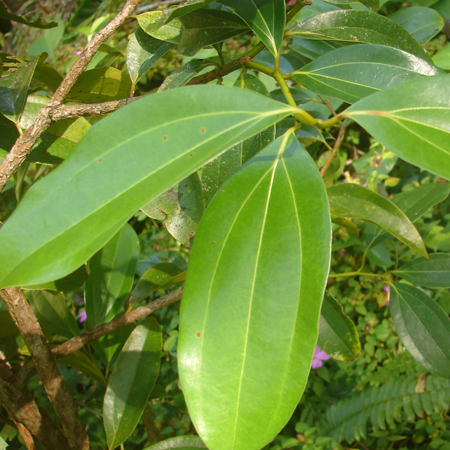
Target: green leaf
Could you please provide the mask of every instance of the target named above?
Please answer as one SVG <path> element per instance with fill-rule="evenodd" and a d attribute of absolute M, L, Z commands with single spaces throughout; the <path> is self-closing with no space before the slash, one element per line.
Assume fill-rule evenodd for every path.
<path fill-rule="evenodd" d="M 288 421 L 303 392 L 310 369 L 317 338 L 321 303 L 329 267 L 331 225 L 325 188 L 314 161 L 298 142 L 292 130 L 272 143 L 240 169 L 220 190 L 206 211 L 194 242 L 181 306 L 178 360 L 181 384 L 192 419 L 200 436 L 209 448 L 260 449 L 270 442 Z"/>
<path fill-rule="evenodd" d="M 206 204 L 209 204 L 211 200 L 222 184 L 240 167 L 248 161 L 267 145 L 275 139 L 275 130 L 273 126 L 260 133 L 238 144 L 202 168 L 202 184 L 203 194 Z M 254 76 L 247 73 L 240 77 L 236 80 L 235 85 L 243 89 L 248 89 L 257 92 L 270 98 L 270 94 L 263 82 Z"/>
<path fill-rule="evenodd" d="M 193 60 L 182 66 L 173 71 L 164 81 L 158 90 L 158 93 L 162 91 L 176 88 L 182 86 L 186 84 L 200 72 L 205 68 L 209 66 L 216 66 L 212 61 L 204 60 Z"/>
<path fill-rule="evenodd" d="M 198 169 L 225 150 L 261 131 L 292 113 L 293 108 L 252 92 L 224 86 L 190 86 L 155 94 L 134 102 L 103 119 L 92 127 L 63 164 L 29 189 L 16 210 L 0 230 L 0 287 L 33 285 L 61 278 L 74 271 L 110 240 L 138 209 Z M 150 120 L 148 111 L 159 111 Z"/>
<path fill-rule="evenodd" d="M 47 64 L 43 63 L 37 66 L 35 70 L 33 78 L 43 83 L 47 86 L 54 92 L 59 86 L 62 82 L 63 78 L 54 68 Z"/>
<path fill-rule="evenodd" d="M 368 43 L 388 46 L 399 49 L 414 55 L 431 63 L 431 61 L 427 53 L 417 41 L 402 27 L 392 20 L 373 12 L 358 10 L 337 10 L 316 15 L 294 26 L 287 34 L 307 39 L 337 41 L 355 43 Z"/>
<path fill-rule="evenodd" d="M 128 223 L 91 259 L 90 274 L 85 286 L 85 294 L 87 321 L 88 327 L 92 329 L 104 322 L 112 320 L 121 309 L 132 286 L 140 249 L 138 236 L 134 230 Z"/>
<path fill-rule="evenodd" d="M 175 45 L 173 44 L 159 40 L 147 34 L 139 27 L 133 35 L 132 35 L 128 44 L 126 60 L 128 71 L 133 84 L 136 84 L 145 73 L 152 67 L 154 63 L 170 50 Z"/>
<path fill-rule="evenodd" d="M 27 99 L 28 91 L 35 69 L 41 59 L 46 59 L 44 54 L 31 60 L 27 63 L 22 65 L 14 72 L 6 72 L 0 80 L 0 112 L 9 119 L 17 123 L 23 110 Z"/>
<path fill-rule="evenodd" d="M 308 89 L 322 95 L 337 98 L 348 103 L 353 103 L 365 97 L 396 84 L 424 75 L 430 76 L 442 73 L 434 65 L 401 50 L 380 45 L 368 44 L 364 45 L 354 45 L 334 50 L 328 53 L 305 66 L 294 74 L 294 78 Z"/>
<path fill-rule="evenodd" d="M 378 244 L 369 250 L 367 254 L 368 259 L 374 264 L 384 268 L 388 268 L 392 265 L 392 261 L 389 252 L 384 244 Z"/>
<path fill-rule="evenodd" d="M 157 443 L 151 446 L 146 448 L 145 450 L 173 450 L 175 449 L 180 450 L 203 449 L 207 448 L 201 439 L 197 436 L 177 436 Z"/>
<path fill-rule="evenodd" d="M 141 208 L 144 213 L 151 218 L 164 221 L 167 229 L 174 238 L 185 246 L 190 247 L 199 223 L 205 208 L 200 180 L 198 174 L 195 173 L 190 176 Z"/>
<path fill-rule="evenodd" d="M 29 299 L 37 318 L 42 326 L 53 333 L 69 338 L 79 335 L 79 328 L 74 318 L 67 305 L 66 300 L 61 293 L 54 293 L 43 290 L 29 291 Z"/>
<path fill-rule="evenodd" d="M 173 20 L 169 23 L 165 23 L 168 21 L 169 10 L 164 10 L 162 11 L 152 11 L 141 14 L 135 17 L 137 20 L 141 29 L 147 34 L 156 39 L 169 42 L 175 44 L 179 43 L 181 37 L 182 25 L 179 20 Z"/>
<path fill-rule="evenodd" d="M 444 26 L 444 21 L 440 14 L 433 9 L 424 7 L 411 7 L 402 9 L 390 15 L 389 18 L 397 23 L 407 30 L 421 45 L 425 44 L 435 36 Z"/>
<path fill-rule="evenodd" d="M 279 54 L 284 35 L 286 20 L 285 0 L 253 0 L 249 1 L 235 0 L 219 0 L 219 3 L 223 4 L 229 8 L 242 18 L 252 30 L 261 40 L 271 52 L 275 55 Z"/>
<path fill-rule="evenodd" d="M 0 338 L 3 338 L 11 336 L 16 336 L 20 334 L 17 328 L 8 311 L 0 311 Z"/>
<path fill-rule="evenodd" d="M 30 27 L 44 29 L 48 29 L 53 28 L 58 26 L 57 22 L 47 22 L 41 18 L 35 21 L 31 21 L 23 16 L 18 16 L 9 12 L 3 4 L 4 3 L 0 2 L 0 18 L 12 21 L 26 25 Z"/>
<path fill-rule="evenodd" d="M 362 4 L 368 8 L 370 8 L 374 11 L 376 12 L 378 11 L 380 6 L 379 1 L 380 0 L 356 0 L 357 2 Z M 350 4 L 355 2 L 355 0 L 324 0 L 332 4 L 343 5 Z"/>
<path fill-rule="evenodd" d="M 112 67 L 103 67 L 89 70 L 88 70 L 81 75 L 77 80 L 67 96 L 67 100 L 83 103 L 93 103 L 104 102 L 121 99 L 129 97 L 131 88 L 131 82 L 129 77 L 124 73 L 119 70 Z"/>
<path fill-rule="evenodd" d="M 444 184 L 440 183 L 436 184 L 423 185 L 417 188 L 396 195 L 390 200 L 397 206 L 398 206 L 413 223 L 417 220 L 432 207 L 446 199 L 450 192 L 450 184 Z M 367 241 L 370 245 L 374 246 L 382 242 L 390 236 L 381 228 L 373 224 L 369 224 L 366 228 Z"/>
<path fill-rule="evenodd" d="M 342 46 L 346 45 L 340 42 L 324 41 L 317 41 L 295 37 L 291 45 L 290 49 L 308 58 L 313 60 L 328 53 L 329 52 L 335 50 L 333 49 L 344 47 Z"/>
<path fill-rule="evenodd" d="M 443 75 L 432 77 L 421 77 L 389 88 L 364 99 L 355 104 L 346 111 L 346 115 L 352 118 L 370 133 L 373 137 L 407 162 L 419 166 L 450 181 L 450 77 Z"/>
<path fill-rule="evenodd" d="M 447 71 L 450 70 L 450 43 L 447 43 L 444 48 L 434 55 L 432 59 L 434 64 L 438 67 Z"/>
<path fill-rule="evenodd" d="M 164 287 L 169 286 L 175 282 L 176 283 L 184 281 L 186 275 L 180 276 L 181 273 L 186 274 L 179 267 L 172 263 L 161 263 L 155 265 L 146 271 L 139 280 L 130 297 L 130 304 L 134 304 L 144 299 L 150 295 L 155 291 Z"/>
<path fill-rule="evenodd" d="M 170 11 L 170 13 L 168 16 L 167 22 L 171 21 L 176 18 L 206 6 L 215 0 L 189 0 L 185 2 L 185 3 Z"/>
<path fill-rule="evenodd" d="M 438 253 L 430 254 L 428 260 L 422 257 L 414 259 L 393 272 L 400 277 L 416 285 L 424 286 L 432 288 L 446 288 L 450 287 L 450 254 Z"/>
<path fill-rule="evenodd" d="M 186 15 L 181 16 L 179 20 L 182 24 L 182 32 L 181 37 L 178 43 L 178 52 L 184 55 L 191 56 L 195 55 L 200 49 L 208 45 L 212 45 L 242 33 L 248 30 L 247 26 L 236 15 L 226 11 L 207 9 L 199 9 Z"/>
<path fill-rule="evenodd" d="M 18 131 L 14 123 L 9 120 L 4 116 L 0 113 L 0 133 L 1 137 L 0 142 L 0 149 L 8 152 L 12 147 L 19 136 Z M 0 89 L 1 92 L 1 86 Z"/>
<path fill-rule="evenodd" d="M 376 193 L 359 185 L 351 183 L 340 183 L 328 188 L 328 192 L 331 214 L 336 216 L 370 221 L 383 228 L 406 245 L 418 252 L 426 257 L 427 252 L 421 236 L 406 215 L 395 205 L 387 199 Z"/>
<path fill-rule="evenodd" d="M 431 298 L 422 291 L 413 287 L 400 283 L 391 283 L 390 309 L 396 330 L 403 344 L 413 357 L 428 370 L 446 378 L 450 378 L 450 348 L 448 344 L 450 337 L 450 319 L 443 309 Z"/>
<path fill-rule="evenodd" d="M 62 20 L 56 19 L 57 26 L 51 29 L 47 29 L 42 31 L 37 39 L 34 40 L 31 44 L 26 47 L 26 52 L 30 55 L 37 56 L 44 52 L 49 54 L 55 62 L 56 61 L 55 50 L 64 34 L 65 28 L 65 22 Z"/>
<path fill-rule="evenodd" d="M 7 442 L 6 443 L 2 437 L 0 437 L 0 450 L 4 450 L 10 445 Z"/>
<path fill-rule="evenodd" d="M 129 337 L 118 358 L 108 384 L 103 403 L 103 419 L 109 448 L 114 449 L 124 442 L 133 432 L 138 424 L 148 399 L 159 373 L 160 361 L 160 354 L 162 346 L 162 336 L 160 327 L 155 318 L 150 317 L 136 327 Z"/>
<path fill-rule="evenodd" d="M 102 386 L 106 388 L 107 386 L 107 381 L 105 377 L 93 359 L 81 351 L 77 351 L 57 360 L 58 364 L 60 364 L 72 367 L 84 373 L 94 380 Z"/>
<path fill-rule="evenodd" d="M 46 283 L 24 287 L 24 289 L 37 290 L 42 290 L 40 289 L 62 292 L 68 292 L 73 291 L 83 286 L 83 285 L 88 278 L 88 275 L 85 264 L 75 271 L 67 276 L 58 280 L 53 281 Z"/>
<path fill-rule="evenodd" d="M 333 358 L 343 361 L 352 361 L 358 359 L 361 353 L 361 346 L 356 327 L 352 320 L 344 313 L 341 305 L 329 294 L 325 293 L 324 299 L 322 307 L 319 325 L 319 331 L 318 346 Z"/>

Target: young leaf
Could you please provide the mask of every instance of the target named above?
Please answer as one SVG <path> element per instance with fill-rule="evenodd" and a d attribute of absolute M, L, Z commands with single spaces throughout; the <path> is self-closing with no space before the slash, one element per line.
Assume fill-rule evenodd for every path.
<path fill-rule="evenodd" d="M 126 61 L 129 74 L 133 84 L 136 84 L 140 79 L 152 66 L 152 65 L 172 48 L 174 44 L 162 41 L 148 35 L 139 27 L 133 35 L 132 35 L 128 44 Z"/>
<path fill-rule="evenodd" d="M 109 448 L 114 449 L 124 442 L 132 433 L 138 424 L 159 373 L 162 339 L 161 328 L 154 317 L 150 317 L 136 327 L 129 337 L 118 358 L 108 384 L 103 403 L 103 419 Z"/>
<path fill-rule="evenodd" d="M 201 439 L 197 436 L 177 436 L 157 443 L 151 446 L 146 448 L 145 450 L 184 450 L 203 449 L 207 448 Z"/>
<path fill-rule="evenodd" d="M 180 377 L 184 395 L 197 430 L 208 448 L 229 448 L 255 450 L 262 448 L 277 434 L 290 418 L 302 394 L 310 369 L 317 338 L 320 311 L 329 265 L 331 226 L 325 188 L 314 161 L 298 142 L 291 129 L 287 134 L 273 142 L 245 165 L 224 185 L 206 210 L 194 243 L 181 307 L 178 358 Z"/>
<path fill-rule="evenodd" d="M 190 247 L 199 223 L 205 208 L 200 180 L 198 174 L 194 173 L 176 186 L 171 188 L 155 199 L 141 208 L 144 213 L 151 218 L 159 220 L 164 220 L 166 227 L 170 234 L 178 241 L 187 247 Z"/>
<path fill-rule="evenodd" d="M 440 14 L 433 9 L 424 7 L 411 7 L 402 9 L 390 15 L 389 18 L 397 23 L 407 30 L 420 44 L 424 45 L 436 35 L 444 26 L 444 21 Z"/>
<path fill-rule="evenodd" d="M 329 187 L 328 192 L 331 214 L 337 216 L 365 220 L 372 222 L 383 228 L 406 245 L 418 252 L 426 257 L 427 252 L 421 236 L 406 215 L 395 205 L 387 199 L 376 193 L 359 185 L 351 183 L 342 183 Z"/>
<path fill-rule="evenodd" d="M 104 322 L 112 320 L 121 309 L 132 286 L 140 248 L 137 234 L 129 224 L 125 225 L 92 259 L 90 274 L 85 287 L 86 310 L 88 327 L 92 329 Z"/>
<path fill-rule="evenodd" d="M 329 294 L 325 293 L 324 299 L 322 307 L 319 325 L 319 331 L 318 346 L 333 358 L 343 361 L 352 361 L 358 359 L 361 353 L 361 346 L 356 327 L 352 320 L 344 313 L 341 305 Z"/>
<path fill-rule="evenodd" d="M 218 86 L 189 86 L 152 95 L 132 103 L 100 121 L 92 127 L 63 164 L 29 189 L 16 210 L 0 230 L 0 284 L 2 288 L 16 285 L 25 286 L 58 279 L 74 271 L 110 240 L 138 209 L 227 149 L 261 131 L 292 113 L 293 108 L 247 90 Z M 148 111 L 157 111 L 150 121 Z"/>
<path fill-rule="evenodd" d="M 384 46 L 371 44 L 354 45 L 334 50 L 328 53 L 305 66 L 294 74 L 294 78 L 307 88 L 321 95 L 337 98 L 348 103 L 353 103 L 365 97 L 396 84 L 424 75 L 431 76 L 442 73 L 434 65 L 401 50 Z"/>
<path fill-rule="evenodd" d="M 175 283 L 178 283 L 184 281 L 185 277 L 185 272 L 173 263 L 161 263 L 155 265 L 146 271 L 139 280 L 131 295 L 130 300 L 131 304 L 137 303 L 150 295 L 157 290 Z"/>
<path fill-rule="evenodd" d="M 425 169 L 450 181 L 450 77 L 446 75 L 432 77 L 421 77 L 392 87 L 359 101 L 347 110 L 346 114 L 357 122 L 364 128 L 377 140 L 406 161 Z"/>
<path fill-rule="evenodd" d="M 124 73 L 119 70 L 112 67 L 104 67 L 88 70 L 80 75 L 67 96 L 67 100 L 83 103 L 93 103 L 104 102 L 121 99 L 129 97 L 131 88 L 131 82 L 129 77 Z"/>
<path fill-rule="evenodd" d="M 29 291 L 29 299 L 35 313 L 40 323 L 43 327 L 56 334 L 69 338 L 73 337 L 79 334 L 79 329 L 77 324 L 66 303 L 66 300 L 61 293 L 53 293 L 43 290 Z"/>
<path fill-rule="evenodd" d="M 285 0 L 253 0 L 249 1 L 235 0 L 219 0 L 219 3 L 223 4 L 240 16 L 273 54 L 278 56 L 284 36 L 286 19 Z"/>
<path fill-rule="evenodd" d="M 204 199 L 207 205 L 223 183 L 240 167 L 248 161 L 267 145 L 275 139 L 275 130 L 273 126 L 250 138 L 238 144 L 206 165 L 202 169 L 202 186 Z M 243 89 L 248 89 L 257 92 L 270 98 L 270 94 L 262 81 L 250 74 L 245 74 L 236 80 L 235 85 Z"/>
<path fill-rule="evenodd" d="M 25 106 L 29 87 L 35 70 L 40 60 L 45 59 L 46 54 L 42 54 L 19 67 L 15 72 L 7 72 L 0 80 L 0 112 L 5 116 L 12 121 L 17 122 Z"/>
<path fill-rule="evenodd" d="M 450 287 L 450 254 L 436 253 L 434 254 L 430 254 L 428 259 L 421 257 L 415 259 L 409 262 L 397 270 L 391 271 L 400 277 L 416 285 L 424 286 L 432 288 L 446 288 Z"/>
<path fill-rule="evenodd" d="M 391 283 L 390 308 L 396 330 L 403 344 L 413 357 L 428 370 L 446 378 L 450 378 L 450 348 L 448 344 L 450 337 L 450 319 L 443 309 L 431 298 L 422 291 L 414 287 L 399 283 Z"/>
<path fill-rule="evenodd" d="M 236 15 L 226 11 L 207 9 L 200 9 L 182 16 L 179 19 L 183 26 L 181 36 L 178 45 L 178 52 L 184 55 L 192 56 L 205 46 L 214 44 L 242 33 L 248 30 L 247 26 Z"/>
<path fill-rule="evenodd" d="M 367 43 L 385 45 L 405 51 L 429 62 L 432 62 L 427 53 L 417 41 L 403 28 L 394 21 L 383 16 L 370 11 L 354 10 L 339 10 L 327 12 L 313 16 L 309 19 L 294 26 L 287 34 L 307 39 L 337 41 L 355 43 Z"/>

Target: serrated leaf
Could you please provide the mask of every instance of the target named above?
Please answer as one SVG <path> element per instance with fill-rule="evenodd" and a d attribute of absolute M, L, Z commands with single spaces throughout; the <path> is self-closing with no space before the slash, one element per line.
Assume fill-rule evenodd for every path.
<path fill-rule="evenodd" d="M 162 336 L 160 327 L 155 318 L 150 317 L 136 327 L 129 337 L 118 358 L 108 384 L 103 403 L 103 419 L 109 448 L 114 449 L 124 442 L 133 432 L 139 421 L 159 373 L 160 361 L 160 354 L 162 346 Z"/>
<path fill-rule="evenodd" d="M 373 12 L 358 10 L 339 10 L 337 11 L 331 11 L 316 15 L 294 26 L 287 34 L 307 39 L 336 41 L 355 43 L 367 43 L 383 45 L 399 49 L 414 55 L 431 63 L 430 57 L 418 42 L 404 29 L 394 21 Z"/>
<path fill-rule="evenodd" d="M 131 88 L 131 82 L 129 77 L 123 72 L 112 67 L 102 67 L 89 70 L 82 73 L 73 86 L 68 94 L 66 99 L 80 103 L 96 103 L 122 99 L 129 97 Z"/>
<path fill-rule="evenodd" d="M 421 236 L 406 215 L 395 205 L 387 199 L 376 193 L 359 185 L 351 183 L 340 183 L 328 188 L 328 192 L 331 214 L 337 216 L 365 220 L 372 222 L 383 228 L 406 245 L 423 255 L 427 257 L 427 252 Z"/>
<path fill-rule="evenodd" d="M 66 303 L 66 300 L 61 293 L 54 293 L 43 290 L 38 290 L 34 291 L 29 291 L 29 298 L 36 316 L 43 327 L 56 334 L 69 338 L 73 337 L 79 334 L 79 329 L 77 324 Z"/>
<path fill-rule="evenodd" d="M 205 207 L 200 180 L 198 174 L 194 173 L 176 186 L 171 188 L 148 204 L 144 205 L 141 209 L 147 216 L 159 220 L 164 220 L 167 229 L 174 238 L 185 246 L 190 247 L 199 223 L 204 211 Z"/>
<path fill-rule="evenodd" d="M 146 271 L 139 280 L 132 292 L 130 299 L 130 304 L 136 303 L 144 299 L 157 290 L 170 285 L 175 281 L 176 283 L 184 281 L 186 275 L 179 277 L 184 272 L 179 267 L 172 263 L 161 263 L 155 265 Z"/>
<path fill-rule="evenodd" d="M 429 260 L 422 257 L 414 259 L 396 270 L 391 271 L 400 277 L 416 285 L 424 286 L 432 288 L 446 288 L 450 287 L 450 254 L 439 253 L 429 254 Z"/>
<path fill-rule="evenodd" d="M 399 283 L 391 283 L 390 309 L 396 330 L 403 344 L 413 357 L 428 370 L 446 378 L 450 378 L 450 348 L 448 344 L 450 337 L 450 319 L 443 309 L 431 298 L 422 291 L 414 287 Z"/>
<path fill-rule="evenodd" d="M 384 46 L 371 44 L 364 44 L 345 47 L 331 51 L 295 72 L 293 77 L 305 87 L 319 94 L 336 98 L 351 104 L 365 97 L 396 84 L 425 75 L 429 76 L 438 75 L 441 71 L 428 62 L 401 50 Z"/>
<path fill-rule="evenodd" d="M 134 102 L 105 118 L 92 127 L 63 164 L 29 189 L 16 210 L 0 230 L 0 284 L 2 288 L 15 285 L 25 286 L 59 279 L 74 271 L 110 240 L 138 209 L 227 149 L 261 131 L 292 113 L 293 108 L 252 92 L 224 86 L 190 86 L 155 94 Z M 159 111 L 150 120 L 148 111 Z"/>
<path fill-rule="evenodd" d="M 421 77 L 389 88 L 364 99 L 355 104 L 346 111 L 346 115 L 352 118 L 370 133 L 373 137 L 407 162 L 419 166 L 450 181 L 450 78 L 447 74 L 433 77 Z"/>
<path fill-rule="evenodd" d="M 138 236 L 134 230 L 128 223 L 92 258 L 90 266 L 90 274 L 85 286 L 86 311 L 88 328 L 92 329 L 104 322 L 112 320 L 118 313 L 122 307 L 133 284 L 140 249 Z"/>
<path fill-rule="evenodd" d="M 174 47 L 174 44 L 159 40 L 147 34 L 139 27 L 133 35 L 132 35 L 128 44 L 127 51 L 126 62 L 129 74 L 133 84 L 136 84 L 145 73 L 152 67 L 155 62 L 167 53 L 170 49 Z"/>
<path fill-rule="evenodd" d="M 177 436 L 157 443 L 151 446 L 146 448 L 145 450 L 182 450 L 201 449 L 205 449 L 207 448 L 201 439 L 197 436 Z"/>
<path fill-rule="evenodd" d="M 325 293 L 324 299 L 322 307 L 319 325 L 319 331 L 318 346 L 329 355 L 333 358 L 343 361 L 352 361 L 358 359 L 361 353 L 361 345 L 356 327 L 352 320 L 344 313 L 341 305 L 329 294 Z"/>
<path fill-rule="evenodd" d="M 408 31 L 420 44 L 424 45 L 436 35 L 444 26 L 444 21 L 440 14 L 433 9 L 424 7 L 411 7 L 402 9 L 390 15 L 389 18 L 396 22 Z"/>
<path fill-rule="evenodd" d="M 194 423 L 202 439 L 209 448 L 258 450 L 270 442 L 288 421 L 302 394 L 310 369 L 317 338 L 320 307 L 329 268 L 331 226 L 325 188 L 314 161 L 298 142 L 291 129 L 286 135 L 273 142 L 235 174 L 222 188 L 206 210 L 193 246 L 181 307 L 178 358 L 181 386 Z"/>
<path fill-rule="evenodd" d="M 243 19 L 252 30 L 261 40 L 271 52 L 275 55 L 279 53 L 284 36 L 286 20 L 285 0 L 253 0 L 249 1 L 235 0 L 219 0 L 220 3 L 228 7 Z"/>
<path fill-rule="evenodd" d="M 274 127 L 270 127 L 262 132 L 238 144 L 202 168 L 202 186 L 204 199 L 207 205 L 220 187 L 231 175 L 260 151 L 264 147 L 274 140 L 275 136 L 275 131 Z M 270 94 L 263 82 L 254 76 L 247 73 L 237 79 L 234 85 L 243 89 L 255 91 L 270 98 Z"/>
<path fill-rule="evenodd" d="M 30 27 L 42 29 L 48 29 L 56 27 L 58 25 L 57 22 L 47 22 L 41 18 L 35 21 L 31 21 L 23 16 L 18 16 L 9 12 L 4 5 L 0 1 L 0 18 L 12 21 L 26 25 Z"/>
<path fill-rule="evenodd" d="M 40 60 L 45 59 L 46 54 L 43 54 L 35 58 L 34 58 L 27 63 L 22 65 L 14 72 L 7 72 L 0 80 L 0 112 L 9 119 L 17 123 L 23 110 L 27 99 L 28 91 L 34 72 Z"/>
<path fill-rule="evenodd" d="M 180 39 L 178 43 L 178 52 L 184 55 L 191 56 L 195 55 L 200 49 L 208 45 L 212 45 L 247 31 L 248 27 L 236 15 L 226 11 L 207 9 L 198 9 L 186 15 L 181 16 L 179 19 L 182 25 L 182 31 Z"/>

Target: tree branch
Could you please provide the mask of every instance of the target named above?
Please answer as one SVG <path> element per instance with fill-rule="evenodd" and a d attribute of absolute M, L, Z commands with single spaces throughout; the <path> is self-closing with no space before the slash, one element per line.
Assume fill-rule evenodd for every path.
<path fill-rule="evenodd" d="M 121 12 L 104 28 L 95 35 L 87 45 L 84 50 L 69 71 L 56 91 L 48 104 L 40 110 L 35 121 L 32 126 L 25 131 L 16 141 L 13 147 L 0 165 L 0 193 L 9 179 L 16 171 L 31 151 L 41 135 L 50 125 L 52 121 L 51 116 L 52 110 L 59 107 L 62 103 L 78 78 L 84 71 L 100 47 L 125 21 L 133 12 L 140 0 L 128 0 Z"/>
<path fill-rule="evenodd" d="M 343 127 L 344 122 L 341 122 L 339 133 L 331 153 L 330 154 L 320 172 L 320 173 L 322 177 L 323 178 L 327 169 L 333 160 L 337 153 L 340 147 L 342 140 L 344 136 L 344 125 Z"/>
<path fill-rule="evenodd" d="M 74 450 L 88 450 L 90 446 L 87 434 L 79 417 L 69 389 L 57 367 L 56 360 L 49 347 L 31 307 L 26 300 L 20 288 L 12 288 L 0 291 L 1 296 L 29 351 L 46 392 L 60 421 L 70 446 Z"/>

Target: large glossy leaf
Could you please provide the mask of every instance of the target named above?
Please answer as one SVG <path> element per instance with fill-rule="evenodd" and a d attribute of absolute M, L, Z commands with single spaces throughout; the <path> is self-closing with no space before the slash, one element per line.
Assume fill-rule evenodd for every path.
<path fill-rule="evenodd" d="M 181 385 L 196 429 L 208 448 L 258 450 L 266 445 L 282 428 L 290 418 L 304 389 L 316 344 L 320 311 L 329 264 L 331 223 L 325 189 L 314 161 L 298 142 L 291 129 L 285 136 L 276 140 L 245 165 L 224 185 L 206 210 L 194 243 L 181 307 L 178 357 Z"/>
<path fill-rule="evenodd" d="M 450 340 L 450 319 L 443 309 L 431 298 L 422 291 L 414 287 L 399 283 L 391 283 L 390 309 L 396 330 L 405 347 L 417 361 L 430 371 L 446 378 L 450 378 L 450 348 L 448 344 Z"/>
<path fill-rule="evenodd" d="M 248 30 L 247 26 L 236 15 L 226 11 L 207 9 L 199 9 L 181 17 L 179 19 L 183 26 L 181 36 L 178 45 L 178 50 L 181 54 L 191 56 L 205 46 L 215 44 L 242 33 Z"/>
<path fill-rule="evenodd" d="M 162 348 L 162 336 L 160 327 L 155 318 L 150 317 L 136 327 L 129 337 L 118 358 L 113 372 L 110 378 L 104 399 L 103 408 L 103 419 L 109 448 L 114 449 L 124 442 L 132 433 L 138 424 L 159 373 L 161 348 Z"/>
<path fill-rule="evenodd" d="M 112 320 L 121 309 L 133 284 L 135 272 L 139 255 L 139 240 L 135 231 L 128 223 L 93 257 L 90 265 L 91 271 L 85 287 L 85 297 L 88 328 L 92 329 L 104 322 Z"/>
<path fill-rule="evenodd" d="M 403 50 L 425 60 L 431 62 L 430 58 L 420 44 L 403 28 L 394 21 L 373 12 L 358 10 L 340 10 L 338 11 L 331 11 L 316 15 L 307 20 L 296 25 L 288 33 L 292 35 L 307 39 L 336 41 L 356 43 L 368 43 L 384 45 Z"/>
<path fill-rule="evenodd" d="M 242 18 L 274 55 L 278 54 L 283 40 L 286 16 L 285 5 L 285 0 L 253 0 L 249 1 L 235 0 L 220 0 L 218 1 L 228 7 Z"/>
<path fill-rule="evenodd" d="M 353 103 L 367 96 L 396 84 L 424 75 L 430 76 L 441 74 L 440 70 L 433 65 L 411 54 L 401 50 L 384 46 L 371 44 L 367 45 L 354 45 L 334 50 L 328 53 L 305 66 L 294 74 L 294 78 L 307 88 L 319 94 L 336 98 L 349 103 Z"/>
<path fill-rule="evenodd" d="M 174 238 L 185 246 L 190 247 L 199 223 L 205 208 L 205 204 L 203 198 L 202 188 L 198 174 L 194 173 L 176 186 L 171 188 L 163 194 L 142 207 L 141 210 L 148 216 L 154 219 L 163 220 L 168 231 Z"/>
<path fill-rule="evenodd" d="M 207 205 L 223 183 L 240 167 L 253 157 L 264 147 L 274 140 L 275 136 L 275 130 L 273 126 L 266 130 L 238 144 L 202 168 L 202 183 L 203 195 Z M 254 76 L 249 74 L 245 74 L 236 80 L 235 85 L 243 89 L 248 89 L 270 97 L 270 94 L 263 82 Z"/>
<path fill-rule="evenodd" d="M 419 43 L 424 44 L 434 37 L 444 26 L 444 21 L 440 14 L 433 9 L 424 7 L 410 7 L 399 10 L 388 17 L 407 30 Z"/>
<path fill-rule="evenodd" d="M 341 42 L 325 41 L 318 41 L 306 39 L 295 37 L 293 42 L 290 47 L 293 51 L 298 53 L 308 58 L 313 60 L 332 51 L 337 48 L 340 48 L 346 44 Z"/>
<path fill-rule="evenodd" d="M 28 93 L 28 89 L 37 65 L 41 57 L 46 58 L 42 56 L 34 58 L 27 63 L 22 65 L 14 72 L 7 72 L 0 80 L 0 112 L 9 119 L 16 122 L 18 121 L 25 106 Z"/>
<path fill-rule="evenodd" d="M 67 100 L 74 101 L 81 103 L 95 103 L 116 100 L 126 98 L 130 95 L 131 85 L 130 78 L 123 72 L 112 67 L 103 67 L 92 69 L 85 72 L 78 78 L 67 96 Z"/>
<path fill-rule="evenodd" d="M 292 113 L 292 108 L 253 92 L 220 86 L 191 86 L 159 93 L 134 102 L 102 120 L 91 128 L 65 162 L 42 180 L 31 187 L 12 216 L 0 229 L 0 286 L 30 285 L 58 279 L 74 271 L 108 242 L 138 209 L 227 149 L 261 131 Z"/>
<path fill-rule="evenodd" d="M 173 450 L 175 449 L 180 450 L 203 449 L 207 448 L 200 438 L 197 436 L 178 436 L 157 443 L 151 446 L 146 448 L 145 450 Z"/>
<path fill-rule="evenodd" d="M 400 277 L 416 285 L 424 286 L 432 288 L 446 288 L 450 287 L 450 254 L 439 253 L 429 254 L 429 260 L 422 257 L 414 259 L 393 272 Z"/>
<path fill-rule="evenodd" d="M 29 298 L 34 311 L 41 325 L 45 328 L 54 333 L 65 337 L 70 338 L 79 334 L 79 329 L 76 322 L 67 305 L 66 300 L 62 294 L 49 292 L 44 290 L 29 291 Z"/>
<path fill-rule="evenodd" d="M 328 192 L 331 214 L 337 216 L 370 221 L 383 228 L 402 242 L 421 254 L 427 256 L 426 248 L 420 235 L 412 223 L 404 213 L 395 205 L 387 199 L 376 193 L 359 185 L 351 183 L 341 183 L 328 188 Z"/>
<path fill-rule="evenodd" d="M 133 35 L 132 35 L 128 44 L 126 61 L 129 74 L 133 83 L 136 84 L 143 75 L 151 68 L 153 64 L 171 49 L 175 45 L 173 44 L 159 40 L 147 34 L 139 27 Z"/>
<path fill-rule="evenodd" d="M 422 77 L 394 86 L 364 99 L 355 104 L 347 110 L 346 114 L 357 122 L 363 127 L 377 140 L 406 161 L 425 169 L 450 181 L 450 77 L 443 75 L 434 77 Z"/>
<path fill-rule="evenodd" d="M 141 14 L 136 17 L 141 28 L 144 32 L 156 39 L 163 41 L 167 41 L 175 44 L 180 41 L 182 29 L 182 23 L 178 20 L 173 20 L 169 23 L 165 23 L 168 20 L 169 10 L 164 10 L 162 11 L 152 11 Z"/>
<path fill-rule="evenodd" d="M 318 346 L 329 355 L 333 358 L 343 361 L 352 361 L 358 359 L 361 353 L 361 346 L 356 326 L 348 316 L 344 314 L 342 306 L 329 294 L 325 293 L 324 299 L 322 307 L 319 325 L 319 331 Z"/>
<path fill-rule="evenodd" d="M 444 184 L 440 183 L 436 184 L 423 185 L 417 188 L 395 195 L 391 200 L 394 204 L 398 206 L 413 223 L 417 220 L 432 207 L 446 199 L 450 192 L 450 184 Z M 374 224 L 368 224 L 366 231 L 367 241 L 371 246 L 375 246 L 390 237 L 382 228 L 378 227 Z"/>

